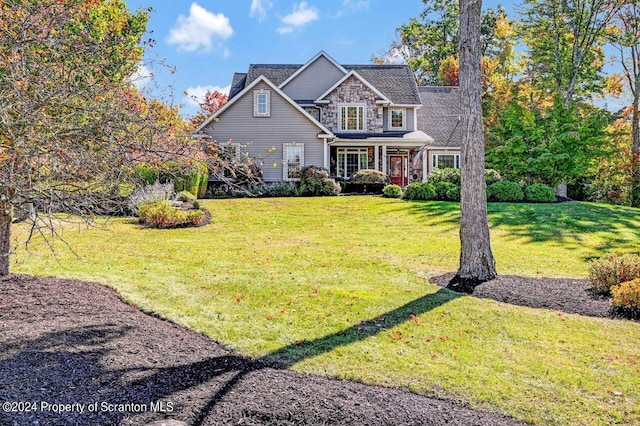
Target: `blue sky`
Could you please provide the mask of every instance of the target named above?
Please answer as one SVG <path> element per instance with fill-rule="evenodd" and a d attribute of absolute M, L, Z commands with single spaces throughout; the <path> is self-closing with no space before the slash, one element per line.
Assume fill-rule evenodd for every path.
<path fill-rule="evenodd" d="M 245 72 L 250 63 L 305 63 L 322 49 L 340 63 L 370 63 L 371 56 L 380 53 L 389 46 L 395 36 L 395 29 L 413 17 L 417 17 L 423 9 L 423 2 L 419 0 L 201 0 L 192 1 L 157 0 L 126 0 L 130 10 L 134 11 L 141 7 L 153 7 L 148 27 L 155 42 L 155 46 L 147 51 L 147 59 L 156 62 L 163 60 L 176 68 L 173 74 L 163 67 L 147 65 L 154 73 L 157 87 L 148 84 L 147 89 L 175 104 L 184 104 L 183 113 L 187 115 L 195 113 L 197 108 L 183 92 L 198 96 L 210 89 L 227 90 L 234 72 Z"/>

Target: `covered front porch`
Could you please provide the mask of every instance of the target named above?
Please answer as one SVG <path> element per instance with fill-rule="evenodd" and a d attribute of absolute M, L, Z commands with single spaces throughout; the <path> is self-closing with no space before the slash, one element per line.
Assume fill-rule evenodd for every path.
<path fill-rule="evenodd" d="M 347 180 L 357 171 L 363 169 L 371 169 L 380 171 L 388 175 L 393 183 L 402 186 L 406 186 L 413 182 L 422 182 L 426 180 L 428 169 L 428 157 L 425 152 L 428 144 L 433 141 L 430 137 L 422 132 L 412 132 L 398 137 L 382 138 L 378 135 L 359 138 L 352 136 L 342 136 L 327 144 L 328 153 L 328 162 L 327 167 L 330 171 L 331 175 L 340 180 Z"/>

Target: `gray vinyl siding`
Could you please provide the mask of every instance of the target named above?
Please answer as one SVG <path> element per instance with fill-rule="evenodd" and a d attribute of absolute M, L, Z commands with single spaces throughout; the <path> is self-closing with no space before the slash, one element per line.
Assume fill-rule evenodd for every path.
<path fill-rule="evenodd" d="M 404 116 L 406 126 L 405 129 L 407 131 L 412 131 L 416 130 L 415 125 L 414 112 L 414 108 L 398 108 L 405 110 L 405 118 Z M 390 107 L 388 108 L 384 108 L 383 115 L 383 125 L 384 131 L 394 131 L 389 126 L 389 110 L 397 108 Z"/>
<path fill-rule="evenodd" d="M 241 145 L 242 153 L 248 152 L 250 157 L 256 158 L 258 164 L 262 163 L 263 177 L 264 181 L 281 181 L 283 177 L 283 143 L 304 143 L 304 165 L 314 165 L 323 166 L 324 157 L 323 148 L 323 141 L 316 136 L 322 131 L 306 117 L 266 84 L 260 83 L 246 93 L 218 117 L 218 121 L 213 122 L 205 128 L 205 132 L 220 143 L 230 141 Z M 253 117 L 253 90 L 270 90 L 270 117 Z M 267 152 L 270 147 L 275 147 L 275 153 Z"/>
<path fill-rule="evenodd" d="M 344 77 L 344 73 L 323 56 L 311 64 L 285 86 L 282 89 L 288 96 L 295 100 L 315 100 L 334 84 Z"/>

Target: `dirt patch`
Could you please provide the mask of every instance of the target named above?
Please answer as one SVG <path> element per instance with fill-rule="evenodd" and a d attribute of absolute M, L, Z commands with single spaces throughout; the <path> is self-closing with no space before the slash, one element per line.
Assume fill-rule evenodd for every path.
<path fill-rule="evenodd" d="M 142 312 L 122 302 L 114 291 L 101 285 L 78 281 L 13 275 L 0 280 L 0 402 L 14 403 L 0 410 L 0 424 L 138 425 L 170 419 L 194 425 L 517 425 L 521 423 L 494 413 L 476 411 L 455 402 L 431 398 L 399 390 L 300 374 L 284 369 L 277 369 L 244 357 L 204 336 Z"/>
<path fill-rule="evenodd" d="M 500 276 L 495 279 L 476 286 L 473 292 L 473 296 L 481 298 L 487 298 L 516 305 L 562 311 L 566 313 L 597 317 L 612 318 L 619 318 L 608 299 L 591 291 L 588 280 L 584 279 L 542 278 L 511 276 Z M 455 274 L 451 273 L 429 278 L 431 283 L 446 287 Z"/>

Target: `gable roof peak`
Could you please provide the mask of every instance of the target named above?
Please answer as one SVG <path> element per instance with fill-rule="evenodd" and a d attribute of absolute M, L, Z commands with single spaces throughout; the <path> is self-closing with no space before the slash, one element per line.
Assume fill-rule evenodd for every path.
<path fill-rule="evenodd" d="M 312 58 L 306 63 L 300 67 L 282 83 L 279 86 L 281 89 L 296 78 L 300 74 L 312 64 L 316 62 L 319 58 L 323 57 L 336 67 L 338 70 L 344 74 L 347 74 L 348 72 L 345 68 L 336 61 L 323 50 L 322 50 Z"/>
<path fill-rule="evenodd" d="M 191 134 L 192 135 L 197 137 L 208 125 L 240 99 L 248 93 L 261 82 L 268 86 L 277 94 L 320 129 L 324 134 L 333 135 L 333 133 L 322 124 L 316 120 L 306 111 L 287 95 L 283 92 L 271 81 L 263 75 L 261 75 L 248 85 L 232 99 L 231 99 L 196 128 Z"/>
<path fill-rule="evenodd" d="M 380 98 L 380 100 L 390 103 L 391 101 L 373 85 L 363 77 L 355 70 L 351 70 L 317 99 L 318 102 L 321 101 L 341 85 L 351 77 L 353 77 L 361 81 L 368 88 Z"/>

